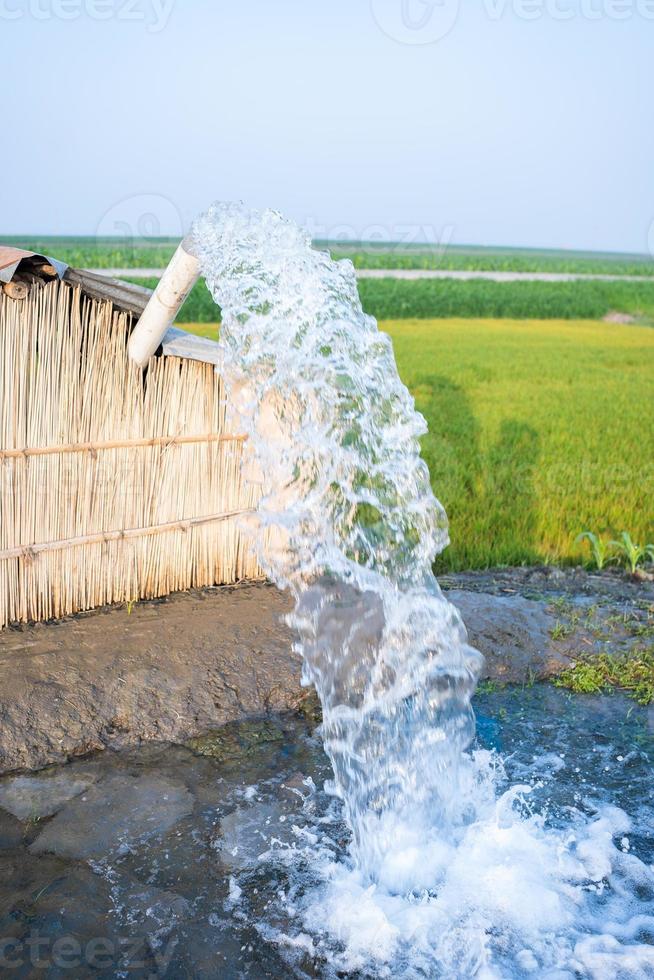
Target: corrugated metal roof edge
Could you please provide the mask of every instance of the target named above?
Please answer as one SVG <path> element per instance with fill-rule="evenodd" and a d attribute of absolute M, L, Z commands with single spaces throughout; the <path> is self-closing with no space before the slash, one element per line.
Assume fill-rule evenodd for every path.
<path fill-rule="evenodd" d="M 53 266 L 59 279 L 63 278 L 65 272 L 68 267 L 65 263 L 43 254 L 21 249 L 11 246 L 0 244 L 0 282 L 10 282 L 23 261 L 35 260 Z"/>

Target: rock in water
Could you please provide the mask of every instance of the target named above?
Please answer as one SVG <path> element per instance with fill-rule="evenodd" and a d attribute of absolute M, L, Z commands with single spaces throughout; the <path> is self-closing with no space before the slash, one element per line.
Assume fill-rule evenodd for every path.
<path fill-rule="evenodd" d="M 85 794 L 76 798 L 63 808 L 45 828 L 30 848 L 33 853 L 51 852 L 59 856 L 86 859 L 101 858 L 136 841 L 163 833 L 192 811 L 194 802 L 192 795 L 181 781 L 174 781 L 151 773 L 137 777 L 126 774 L 115 774 L 95 785 Z"/>

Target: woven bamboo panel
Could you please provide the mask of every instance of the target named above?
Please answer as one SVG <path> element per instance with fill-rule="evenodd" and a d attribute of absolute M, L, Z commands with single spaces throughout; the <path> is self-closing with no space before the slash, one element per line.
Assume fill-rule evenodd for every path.
<path fill-rule="evenodd" d="M 242 437 L 225 431 L 225 409 L 220 380 L 212 364 L 172 357 L 153 357 L 145 373 L 128 361 L 126 344 L 131 324 L 130 314 L 117 312 L 111 303 L 91 300 L 78 289 L 57 281 L 44 285 L 35 283 L 26 299 L 16 301 L 0 294 L 0 628 L 11 622 L 47 620 L 97 606 L 159 596 L 174 591 L 259 577 L 260 570 L 239 522 L 256 506 L 257 490 L 242 480 L 240 466 L 244 445 Z"/>

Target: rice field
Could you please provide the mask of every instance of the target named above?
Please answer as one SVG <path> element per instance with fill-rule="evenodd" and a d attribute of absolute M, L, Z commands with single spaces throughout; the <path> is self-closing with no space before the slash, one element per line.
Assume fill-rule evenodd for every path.
<path fill-rule="evenodd" d="M 435 491 L 449 514 L 452 542 L 438 563 L 442 569 L 480 568 L 506 564 L 579 561 L 583 553 L 575 538 L 585 528 L 612 537 L 627 529 L 640 544 L 654 540 L 654 428 L 651 414 L 654 401 L 654 330 L 649 327 L 578 320 L 482 320 L 457 318 L 385 320 L 379 326 L 392 337 L 400 373 L 430 427 L 421 444 Z M 186 328 L 216 338 L 217 325 L 196 324 Z"/>
<path fill-rule="evenodd" d="M 382 278 L 359 280 L 358 287 L 364 309 L 379 320 L 410 318 L 449 318 L 453 317 L 533 319 L 599 319 L 616 312 L 654 324 L 654 282 L 608 282 L 602 281 L 546 282 L 537 281 L 499 282 L 480 280 L 403 280 Z M 180 320 L 187 322 L 215 322 L 217 314 L 215 305 L 203 281 L 196 283 L 180 314 Z M 157 279 L 133 279 L 138 283 L 154 289 Z"/>
<path fill-rule="evenodd" d="M 342 242 L 316 241 L 315 246 L 329 251 L 334 258 L 349 257 L 357 268 L 380 269 L 449 269 L 487 271 L 542 272 L 654 276 L 654 258 L 648 255 L 565 250 L 472 246 L 447 244 L 441 245 L 401 242 Z M 88 268 L 160 268 L 168 262 L 178 243 L 177 239 L 162 237 L 131 238 L 99 237 L 0 236 L 2 242 L 51 255 L 77 267 Z"/>
<path fill-rule="evenodd" d="M 317 247 L 328 249 L 335 258 L 349 257 L 358 269 L 426 269 L 539 273 L 613 274 L 641 277 L 641 282 L 544 282 L 534 281 L 508 282 L 444 280 L 403 281 L 391 278 L 359 280 L 359 288 L 364 308 L 378 319 L 451 317 L 480 317 L 600 319 L 614 312 L 654 323 L 654 259 L 647 255 L 556 250 L 449 245 L 445 248 L 416 244 L 315 242 Z M 56 257 L 81 268 L 159 269 L 165 266 L 176 248 L 177 240 L 169 238 L 2 236 L 4 241 Z M 194 322 L 214 322 L 216 309 L 203 283 L 195 286 L 182 312 L 182 319 Z M 154 288 L 156 279 L 137 281 Z"/>
<path fill-rule="evenodd" d="M 375 269 L 429 269 L 515 272 L 631 275 L 654 276 L 654 260 L 651 256 L 540 249 L 500 248 L 448 245 L 440 248 L 400 245 L 391 249 L 385 244 L 357 244 L 341 246 L 330 243 L 315 243 L 320 247 L 328 249 L 334 258 L 350 258 L 356 268 Z"/>
<path fill-rule="evenodd" d="M 550 282 L 535 281 L 499 282 L 480 280 L 463 281 L 454 279 L 409 281 L 386 278 L 360 280 L 358 286 L 364 309 L 379 319 L 454 317 L 531 319 L 600 319 L 615 311 L 640 319 L 654 319 L 654 282 L 616 282 L 596 281 Z"/>

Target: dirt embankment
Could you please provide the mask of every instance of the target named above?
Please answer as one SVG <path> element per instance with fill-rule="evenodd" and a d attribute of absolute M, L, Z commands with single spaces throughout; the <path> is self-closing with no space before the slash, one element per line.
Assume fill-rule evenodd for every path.
<path fill-rule="evenodd" d="M 0 635 L 0 772 L 39 768 L 99 749 L 116 748 L 149 740 L 179 742 L 206 732 L 229 721 L 302 708 L 312 696 L 300 684 L 300 658 L 292 649 L 293 635 L 281 619 L 290 606 L 289 598 L 270 585 L 256 584 L 230 588 L 208 589 L 135 605 L 129 614 L 125 607 L 100 610 L 58 622 L 5 630 Z M 651 618 L 654 607 L 654 586 L 604 578 L 557 576 L 548 571 L 518 570 L 450 576 L 444 581 L 449 599 L 460 608 L 472 642 L 487 657 L 483 678 L 521 684 L 553 676 L 581 652 L 627 649 Z"/>

